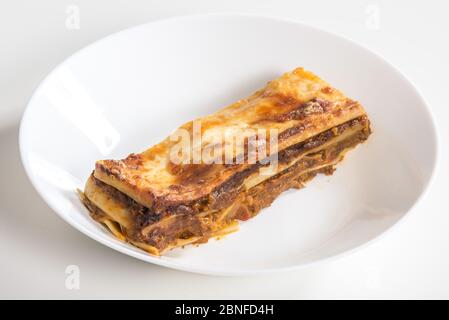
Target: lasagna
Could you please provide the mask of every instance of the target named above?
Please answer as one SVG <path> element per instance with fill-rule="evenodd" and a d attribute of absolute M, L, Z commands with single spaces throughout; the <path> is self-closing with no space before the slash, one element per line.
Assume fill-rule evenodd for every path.
<path fill-rule="evenodd" d="M 360 103 L 349 98 L 312 73 L 300 67 L 268 83 L 263 89 L 212 114 L 187 123 L 178 128 L 176 139 L 172 135 L 156 145 L 138 154 L 133 153 L 120 160 L 101 160 L 96 162 L 94 170 L 86 182 L 84 192 L 80 192 L 81 199 L 94 220 L 104 225 L 119 239 L 130 243 L 154 255 L 161 255 L 171 249 L 190 244 L 199 244 L 238 230 L 239 221 L 248 220 L 273 202 L 277 196 L 287 189 L 304 187 L 307 182 L 318 174 L 331 175 L 347 152 L 367 139 L 371 132 L 368 117 Z M 239 146 L 215 138 L 226 136 L 226 132 L 236 132 L 241 141 Z M 207 161 L 194 159 L 194 155 L 211 154 L 211 150 L 216 151 Z M 186 151 L 176 162 L 173 156 L 173 150 Z M 185 150 L 179 148 L 181 137 L 187 137 Z M 195 133 L 204 139 L 195 142 Z M 200 127 L 195 128 L 195 123 L 199 123 Z"/>

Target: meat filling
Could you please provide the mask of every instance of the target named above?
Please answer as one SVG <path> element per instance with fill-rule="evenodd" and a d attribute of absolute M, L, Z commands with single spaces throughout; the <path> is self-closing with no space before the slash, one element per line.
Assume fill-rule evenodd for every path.
<path fill-rule="evenodd" d="M 259 169 L 261 165 L 253 165 L 247 170 L 237 175 L 215 190 L 206 198 L 168 208 L 164 214 L 157 213 L 135 201 L 123 193 L 93 177 L 95 187 L 102 191 L 107 197 L 125 208 L 130 222 L 126 226 L 118 222 L 118 228 L 127 240 L 134 243 L 143 243 L 155 248 L 160 253 L 173 246 L 180 239 L 191 239 L 195 243 L 207 242 L 209 238 L 215 236 L 238 220 L 246 220 L 254 216 L 262 209 L 268 206 L 284 191 L 291 188 L 302 188 L 306 182 L 319 173 L 332 174 L 334 170 L 334 165 L 341 160 L 347 150 L 366 140 L 370 133 L 369 123 L 366 117 L 360 117 L 324 132 L 301 143 L 280 151 L 278 156 L 279 164 L 283 170 L 259 183 L 248 186 L 247 181 Z M 109 214 L 95 205 L 94 201 L 84 196 L 83 201 L 95 220 L 104 223 L 110 218 Z M 350 133 L 343 136 L 346 131 Z"/>

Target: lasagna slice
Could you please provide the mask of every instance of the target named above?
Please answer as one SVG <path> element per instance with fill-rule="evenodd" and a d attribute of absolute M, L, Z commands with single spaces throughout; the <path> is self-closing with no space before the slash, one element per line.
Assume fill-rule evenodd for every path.
<path fill-rule="evenodd" d="M 310 72 L 298 68 L 268 83 L 266 87 L 245 98 L 211 115 L 186 123 L 176 131 L 184 133 L 176 138 L 188 136 L 187 151 L 175 162 L 173 158 L 173 149 L 179 151 L 180 139 L 174 139 L 173 135 L 142 153 L 132 154 L 121 160 L 101 160 L 96 163 L 95 169 L 87 181 L 84 192 L 80 194 L 93 219 L 105 225 L 117 238 L 130 243 L 154 255 L 160 255 L 168 250 L 189 244 L 203 243 L 214 237 L 218 237 L 237 230 L 239 220 L 247 220 L 272 203 L 277 196 L 289 188 L 303 188 L 305 183 L 320 173 L 328 175 L 333 173 L 336 164 L 342 160 L 346 152 L 367 139 L 371 132 L 370 123 L 362 106 Z M 244 131 L 242 142 L 239 146 L 216 138 L 225 136 L 230 132 L 242 136 L 240 129 Z M 209 155 L 211 147 L 216 153 L 207 161 L 195 159 L 195 155 Z M 265 135 L 259 135 L 260 131 L 270 133 Z M 203 137 L 197 141 L 194 136 Z"/>

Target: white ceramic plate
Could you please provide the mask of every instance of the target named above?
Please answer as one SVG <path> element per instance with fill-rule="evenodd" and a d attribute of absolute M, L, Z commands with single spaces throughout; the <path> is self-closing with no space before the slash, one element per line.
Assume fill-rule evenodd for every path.
<path fill-rule="evenodd" d="M 176 18 L 138 26 L 110 36 L 91 45 L 71 56 L 53 71 L 36 90 L 22 119 L 20 135 L 20 148 L 25 168 L 34 186 L 49 205 L 64 219 L 86 235 L 116 250 L 145 261 L 173 268 L 201 273 L 231 275 L 251 274 L 295 268 L 341 254 L 364 244 L 378 236 L 391 227 L 411 209 L 428 185 L 436 162 L 436 136 L 433 122 L 424 101 L 411 84 L 394 68 L 380 57 L 352 42 L 335 35 L 291 21 L 257 16 L 214 14 Z M 184 122 L 212 112 L 250 94 L 268 81 L 298 66 L 302 66 L 314 72 L 364 105 L 372 121 L 374 132 L 369 141 L 352 151 L 331 177 L 318 177 L 303 190 L 286 192 L 255 218 L 241 224 L 241 231 L 218 241 L 212 240 L 206 245 L 175 250 L 159 259 L 117 240 L 101 226 L 91 220 L 76 194 L 75 189 L 82 188 L 97 159 L 120 158 L 155 144 Z"/>

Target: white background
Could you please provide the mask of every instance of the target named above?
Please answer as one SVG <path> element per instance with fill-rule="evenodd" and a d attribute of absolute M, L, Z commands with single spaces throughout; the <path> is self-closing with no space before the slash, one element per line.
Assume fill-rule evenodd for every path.
<path fill-rule="evenodd" d="M 393 1 L 369 0 L 314 1 L 236 0 L 219 1 L 203 0 L 75 1 L 48 0 L 34 1 L 16 0 L 0 4 L 0 291 L 0 298 L 138 298 L 159 299 L 182 298 L 400 298 L 449 298 L 449 220 L 448 187 L 449 169 L 445 164 L 449 162 L 449 105 L 447 99 L 449 67 L 448 15 L 449 7 L 447 1 Z M 17 143 L 18 122 L 33 90 L 52 68 L 76 50 L 111 33 L 139 24 L 171 16 L 194 13 L 223 11 L 258 13 L 291 18 L 344 35 L 383 55 L 413 81 L 428 102 L 438 123 L 440 140 L 440 163 L 436 177 L 426 197 L 394 231 L 362 250 L 338 260 L 291 272 L 258 277 L 234 278 L 203 276 L 165 269 L 130 258 L 91 240 L 65 223 L 41 200 L 28 181 L 21 166 Z M 80 270 L 80 289 L 66 289 L 66 268 L 76 264 Z M 74 4 L 80 10 L 80 29 L 67 28 L 68 6 Z"/>

